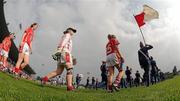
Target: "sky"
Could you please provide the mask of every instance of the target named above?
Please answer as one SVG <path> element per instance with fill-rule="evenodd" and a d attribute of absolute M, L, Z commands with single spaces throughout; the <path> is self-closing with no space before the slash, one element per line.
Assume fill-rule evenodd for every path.
<path fill-rule="evenodd" d="M 60 38 L 63 34 L 62 32 L 68 27 L 75 27 L 77 30 L 77 34 L 73 38 L 73 56 L 77 58 L 78 63 L 74 68 L 74 74 L 80 73 L 84 74 L 85 77 L 90 76 L 100 77 L 100 69 L 101 61 L 106 59 L 105 48 L 107 41 L 107 34 L 115 34 L 120 42 L 120 47 L 121 52 L 125 59 L 125 66 L 129 65 L 128 66 L 133 69 L 133 73 L 137 70 L 142 71 L 139 65 L 138 59 L 137 52 L 139 48 L 139 43 L 142 39 L 140 32 L 136 23 L 134 19 L 133 14 L 138 14 L 143 10 L 142 6 L 146 4 L 155 9 L 159 12 L 159 19 L 154 20 L 145 24 L 142 28 L 145 38 L 147 43 L 153 45 L 154 47 L 149 53 L 153 56 L 156 61 L 158 66 L 163 72 L 172 71 L 174 65 L 176 65 L 179 70 L 180 68 L 180 46 L 179 48 L 180 40 L 180 20 L 179 22 L 180 14 L 178 12 L 180 1 L 178 0 L 8 0 L 4 7 L 5 13 L 6 21 L 10 23 L 8 27 L 10 32 L 15 32 L 16 36 L 15 43 L 18 47 L 24 30 L 32 23 L 35 22 L 39 23 L 39 28 L 35 33 L 35 37 L 33 41 L 33 54 L 29 57 L 31 58 L 30 63 L 31 67 L 36 71 L 37 75 L 43 76 L 49 72 L 56 69 L 56 63 L 51 56 L 54 52 L 59 42 Z M 19 29 L 20 22 L 22 25 L 22 30 Z M 86 72 L 90 72 L 89 76 Z"/>

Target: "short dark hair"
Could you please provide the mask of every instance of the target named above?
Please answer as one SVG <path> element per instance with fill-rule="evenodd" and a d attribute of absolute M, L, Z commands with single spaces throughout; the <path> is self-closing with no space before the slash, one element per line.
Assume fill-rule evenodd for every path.
<path fill-rule="evenodd" d="M 73 28 L 69 27 L 71 28 L 67 28 L 67 32 L 68 30 L 72 30 L 75 34 L 77 30 Z"/>
<path fill-rule="evenodd" d="M 73 28 L 70 27 L 66 29 L 63 33 L 65 34 L 69 32 L 69 30 L 73 31 L 75 34 L 77 31 L 77 30 Z"/>
<path fill-rule="evenodd" d="M 111 39 L 112 37 L 112 35 L 110 34 L 108 34 L 108 39 Z"/>
<path fill-rule="evenodd" d="M 39 23 L 32 23 L 34 24 L 31 24 L 30 28 L 31 26 L 31 28 Z"/>

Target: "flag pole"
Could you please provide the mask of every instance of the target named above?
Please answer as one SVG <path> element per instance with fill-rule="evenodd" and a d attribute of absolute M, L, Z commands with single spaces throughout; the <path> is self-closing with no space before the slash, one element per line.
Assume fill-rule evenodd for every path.
<path fill-rule="evenodd" d="M 141 34 L 143 39 L 144 44 L 146 45 L 146 43 L 145 38 L 141 29 L 138 24 L 137 24 Z M 135 17 L 135 15 L 133 13 L 134 19 Z M 136 19 L 135 18 L 136 23 L 137 23 Z"/>
<path fill-rule="evenodd" d="M 142 31 L 140 27 L 138 26 L 143 39 L 145 46 L 146 44 L 145 38 Z"/>

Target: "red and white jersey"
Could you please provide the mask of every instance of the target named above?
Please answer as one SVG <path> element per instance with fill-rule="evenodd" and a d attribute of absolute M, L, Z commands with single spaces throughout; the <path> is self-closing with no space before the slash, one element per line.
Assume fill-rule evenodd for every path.
<path fill-rule="evenodd" d="M 23 36 L 21 44 L 22 43 L 26 43 L 30 46 L 31 43 L 33 39 L 34 35 L 34 31 L 31 27 L 27 29 L 26 29 Z"/>
<path fill-rule="evenodd" d="M 72 38 L 70 34 L 68 33 L 67 33 L 63 35 L 58 46 L 58 48 L 62 53 L 62 51 L 71 53 L 72 49 Z"/>
<path fill-rule="evenodd" d="M 2 43 L 2 49 L 6 51 L 6 52 L 10 52 L 9 51 L 11 47 L 11 39 L 8 35 L 8 37 L 5 37 Z"/>
<path fill-rule="evenodd" d="M 111 53 L 116 53 L 116 52 L 115 48 L 117 44 L 115 40 L 109 40 L 109 41 L 106 46 L 106 55 L 113 54 Z"/>

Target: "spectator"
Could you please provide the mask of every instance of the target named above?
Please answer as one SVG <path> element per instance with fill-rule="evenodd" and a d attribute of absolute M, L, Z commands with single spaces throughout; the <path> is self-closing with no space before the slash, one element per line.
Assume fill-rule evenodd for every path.
<path fill-rule="evenodd" d="M 164 74 L 160 69 L 159 76 L 160 74 L 160 79 L 161 81 L 165 80 L 165 78 Z"/>
<path fill-rule="evenodd" d="M 148 85 L 149 87 L 149 73 L 150 67 L 149 69 L 150 65 L 149 57 L 148 50 L 149 50 L 153 48 L 153 46 L 149 45 L 146 44 L 145 47 L 141 41 L 140 43 L 140 49 L 138 51 L 139 63 L 142 69 L 144 69 L 144 76 L 145 78 L 144 79 L 147 87 Z"/>
<path fill-rule="evenodd" d="M 96 87 L 95 87 L 97 91 L 98 87 L 99 82 L 97 77 L 96 80 Z"/>
<path fill-rule="evenodd" d="M 123 77 L 121 80 L 120 84 L 121 88 L 127 88 L 126 81 L 127 80 Z"/>
<path fill-rule="evenodd" d="M 86 86 L 84 87 L 88 88 L 89 86 L 89 80 L 90 82 L 89 78 L 89 76 L 86 81 L 87 81 L 86 84 Z"/>
<path fill-rule="evenodd" d="M 92 77 L 92 88 L 96 87 L 95 86 L 95 77 Z"/>
<path fill-rule="evenodd" d="M 80 80 L 79 74 L 77 74 L 76 79 L 76 83 L 77 87 L 76 88 L 80 87 L 79 86 Z"/>
<path fill-rule="evenodd" d="M 173 75 L 177 75 L 177 68 L 178 67 L 174 66 L 173 71 Z"/>
<path fill-rule="evenodd" d="M 131 76 L 131 72 L 132 68 L 131 71 L 127 65 L 125 73 L 126 75 L 126 80 L 129 85 L 129 87 L 132 87 Z"/>
<path fill-rule="evenodd" d="M 106 62 L 104 61 L 102 61 L 102 64 L 100 68 L 101 72 L 102 81 L 100 82 L 103 83 L 105 85 L 107 85 L 107 73 Z"/>
<path fill-rule="evenodd" d="M 141 77 L 139 71 L 136 71 L 135 76 L 135 85 L 136 87 L 140 85 L 140 79 Z"/>

